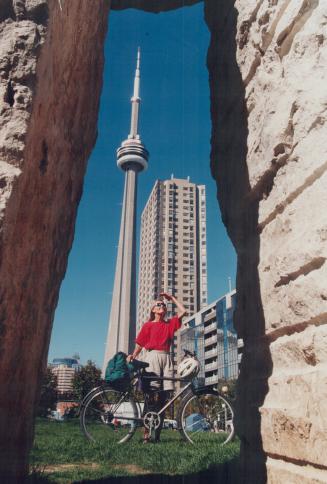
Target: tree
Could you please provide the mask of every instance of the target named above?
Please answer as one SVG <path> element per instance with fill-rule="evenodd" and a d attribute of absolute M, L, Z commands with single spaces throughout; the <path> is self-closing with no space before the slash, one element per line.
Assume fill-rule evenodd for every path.
<path fill-rule="evenodd" d="M 51 410 L 55 410 L 57 401 L 57 377 L 50 368 L 46 368 L 43 378 L 39 403 L 37 411 L 37 415 L 44 417 L 48 416 Z"/>
<path fill-rule="evenodd" d="M 58 395 L 58 399 L 60 399 L 60 401 L 72 401 L 77 400 L 75 393 L 73 390 L 68 391 L 62 392 Z"/>
<path fill-rule="evenodd" d="M 76 372 L 73 378 L 72 384 L 74 393 L 77 399 L 81 400 L 91 389 L 100 385 L 102 381 L 101 376 L 101 370 L 97 368 L 94 362 L 90 360 L 88 360 L 86 365 Z"/>

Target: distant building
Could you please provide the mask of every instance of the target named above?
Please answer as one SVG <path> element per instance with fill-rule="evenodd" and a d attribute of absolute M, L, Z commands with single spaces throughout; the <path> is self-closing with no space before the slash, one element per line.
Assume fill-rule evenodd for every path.
<path fill-rule="evenodd" d="M 51 364 L 50 363 L 51 367 L 55 367 L 61 365 L 65 365 L 65 366 L 77 369 L 79 369 L 81 366 L 79 362 L 76 358 L 68 358 L 64 357 L 66 358 L 54 358 Z"/>
<path fill-rule="evenodd" d="M 138 296 L 138 329 L 147 321 L 151 305 L 160 292 L 167 292 L 172 294 L 184 304 L 189 314 L 195 313 L 207 304 L 207 264 L 206 241 L 206 203 L 205 186 L 195 184 L 186 179 L 172 178 L 165 181 L 156 181 L 142 214 L 141 221 Z M 172 305 L 168 304 L 167 318 L 172 316 Z"/>
<path fill-rule="evenodd" d="M 72 381 L 76 371 L 82 368 L 77 359 L 73 358 L 55 358 L 49 366 L 54 374 L 56 375 L 58 384 L 57 385 L 58 393 L 64 393 L 72 391 Z"/>
<path fill-rule="evenodd" d="M 235 379 L 238 377 L 243 341 L 237 337 L 236 331 L 233 325 L 233 316 L 236 300 L 236 291 L 233 290 L 204 308 L 194 315 L 183 321 L 190 326 L 181 331 L 180 342 L 181 350 L 184 348 L 196 353 L 201 365 L 201 370 L 199 377 L 205 385 L 211 385 L 216 383 L 222 379 Z"/>
<path fill-rule="evenodd" d="M 193 183 L 188 179 L 177 179 L 172 176 L 168 181 L 157 180 L 153 188 L 142 214 L 141 223 L 138 293 L 138 307 L 137 330 L 139 330 L 144 322 L 148 320 L 150 307 L 161 292 L 166 292 L 175 296 L 179 301 L 183 303 L 189 314 L 194 314 L 202 308 L 207 305 L 207 260 L 206 237 L 206 197 L 205 186 Z M 178 363 L 177 352 L 179 332 L 174 340 L 173 350 L 174 366 Z M 172 303 L 167 303 L 167 320 L 173 315 L 174 311 Z"/>

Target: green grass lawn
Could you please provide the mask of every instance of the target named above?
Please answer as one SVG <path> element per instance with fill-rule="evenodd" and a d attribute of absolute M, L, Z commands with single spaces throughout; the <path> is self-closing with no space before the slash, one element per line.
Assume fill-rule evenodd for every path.
<path fill-rule="evenodd" d="M 51 482 L 67 483 L 86 479 L 97 479 L 112 476 L 118 476 L 137 475 L 158 473 L 172 475 L 196 473 L 232 460 L 238 456 L 239 450 L 239 444 L 237 440 L 224 446 L 217 444 L 210 438 L 206 441 L 202 440 L 200 445 L 192 445 L 183 441 L 178 431 L 168 430 L 162 430 L 161 443 L 155 444 L 142 445 L 142 431 L 138 430 L 130 441 L 124 444 L 118 444 L 113 441 L 109 441 L 102 445 L 90 442 L 81 433 L 78 421 L 56 422 L 43 419 L 38 419 L 36 424 L 35 441 L 30 460 L 32 475 L 40 475 L 46 477 Z"/>

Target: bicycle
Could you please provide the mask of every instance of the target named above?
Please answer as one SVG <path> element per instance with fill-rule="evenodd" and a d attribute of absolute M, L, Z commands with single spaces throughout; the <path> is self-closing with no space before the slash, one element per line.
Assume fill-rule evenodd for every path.
<path fill-rule="evenodd" d="M 182 398 L 177 411 L 177 428 L 185 441 L 193 444 L 211 440 L 223 445 L 231 441 L 234 435 L 234 413 L 230 402 L 216 390 L 212 387 L 198 386 L 196 378 L 172 378 L 147 376 L 145 369 L 149 364 L 138 361 L 135 376 L 132 380 L 129 389 L 121 390 L 106 383 L 90 391 L 83 399 L 80 406 L 80 423 L 81 429 L 86 438 L 94 442 L 106 442 L 113 441 L 117 443 L 124 443 L 130 440 L 138 427 L 146 427 L 150 434 L 160 427 L 165 411 L 180 397 Z M 149 382 L 155 380 L 180 382 L 185 385 L 157 411 L 147 409 L 147 393 L 143 393 L 144 397 L 143 409 L 142 404 L 135 396 L 135 390 L 138 382 Z M 196 354 L 184 349 L 185 355 L 196 359 Z"/>

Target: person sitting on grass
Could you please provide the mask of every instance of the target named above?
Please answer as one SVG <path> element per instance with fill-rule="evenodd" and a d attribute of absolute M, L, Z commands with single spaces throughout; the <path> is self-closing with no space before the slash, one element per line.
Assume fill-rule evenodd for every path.
<path fill-rule="evenodd" d="M 147 372 L 159 377 L 173 378 L 173 365 L 170 354 L 170 347 L 174 337 L 175 332 L 181 327 L 181 319 L 186 313 L 185 307 L 173 296 L 166 293 L 161 293 L 159 298 L 155 301 L 151 309 L 149 321 L 145 322 L 142 327 L 136 338 L 136 345 L 132 354 L 128 356 L 127 360 L 131 361 L 137 357 L 143 348 L 146 351 L 144 359 L 149 365 Z M 174 389 L 173 381 L 157 381 L 153 380 L 150 385 L 152 392 L 149 392 L 149 404 L 155 406 L 158 411 L 164 404 L 170 391 Z M 167 310 L 167 306 L 163 299 L 173 302 L 177 307 L 177 315 L 166 321 L 165 317 Z M 163 423 L 163 415 L 159 427 L 155 433 L 155 440 L 157 443 L 160 439 L 160 434 Z M 144 443 L 148 443 L 150 438 L 149 432 L 146 428 L 144 431 Z"/>

